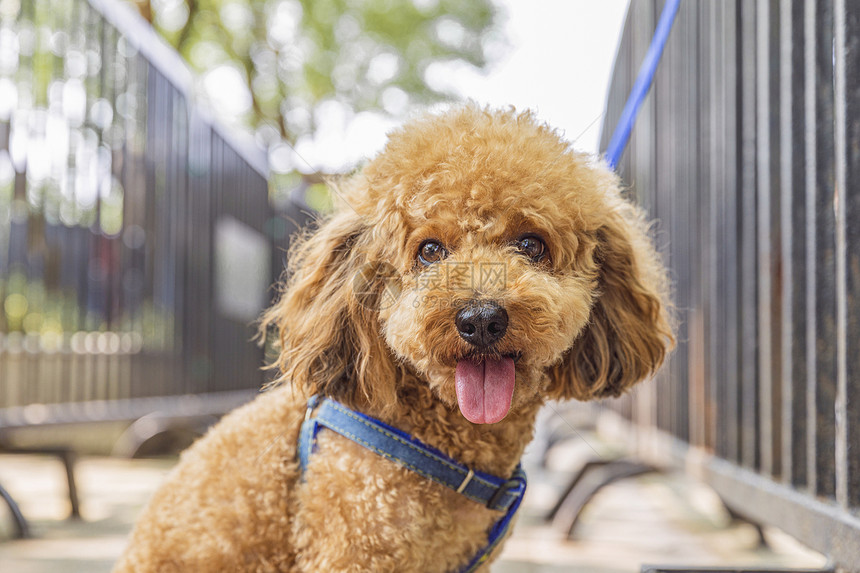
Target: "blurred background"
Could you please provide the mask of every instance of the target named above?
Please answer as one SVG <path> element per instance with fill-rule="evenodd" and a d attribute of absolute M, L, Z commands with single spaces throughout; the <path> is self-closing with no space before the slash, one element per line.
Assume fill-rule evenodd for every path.
<path fill-rule="evenodd" d="M 388 131 L 410 117 L 469 98 L 483 104 L 532 109 L 579 149 L 596 154 L 605 148 L 651 39 L 665 0 L 248 0 L 0 0 L 0 497 L 0 572 L 109 572 L 138 512 L 187 446 L 227 411 L 253 398 L 266 381 L 264 347 L 254 342 L 254 320 L 274 296 L 292 234 L 330 206 L 325 177 L 352 172 L 382 148 Z M 618 170 L 629 191 L 656 222 L 653 234 L 672 274 L 679 320 L 678 349 L 659 374 L 617 402 L 549 406 L 539 422 L 535 443 L 524 460 L 531 478 L 524 514 L 495 571 L 618 573 L 636 571 L 693 571 L 694 564 L 767 570 L 860 571 L 860 457 L 860 390 L 860 353 L 850 351 L 860 343 L 860 226 L 860 153 L 860 76 L 860 5 L 838 1 L 683 1 L 652 90 Z M 674 563 L 684 568 L 647 568 L 647 562 Z M 774 525 L 822 552 L 809 551 Z"/>

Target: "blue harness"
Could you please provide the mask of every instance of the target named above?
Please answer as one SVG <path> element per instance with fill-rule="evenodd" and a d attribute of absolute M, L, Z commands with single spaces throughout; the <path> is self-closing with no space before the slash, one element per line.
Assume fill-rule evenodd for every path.
<path fill-rule="evenodd" d="M 325 427 L 426 478 L 445 486 L 490 509 L 506 512 L 489 530 L 487 543 L 460 572 L 467 573 L 474 571 L 489 558 L 492 551 L 504 537 L 521 502 L 526 488 L 526 476 L 519 464 L 510 479 L 504 479 L 471 469 L 404 432 L 376 419 L 350 409 L 331 399 L 314 396 L 309 400 L 306 416 L 299 435 L 298 454 L 302 472 L 306 470 L 311 454 L 314 450 L 316 436 L 321 427 Z"/>

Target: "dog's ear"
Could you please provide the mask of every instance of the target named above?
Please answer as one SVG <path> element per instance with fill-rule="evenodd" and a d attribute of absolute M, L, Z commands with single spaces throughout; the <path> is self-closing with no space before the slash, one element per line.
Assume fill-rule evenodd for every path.
<path fill-rule="evenodd" d="M 309 395 L 319 394 L 337 399 L 350 405 L 365 404 L 383 410 L 396 402 L 395 365 L 382 339 L 377 314 L 379 302 L 392 278 L 385 265 L 375 264 L 369 257 L 370 230 L 358 215 L 347 209 L 324 221 L 316 231 L 298 239 L 290 252 L 288 277 L 278 302 L 263 315 L 260 332 L 276 332 L 278 357 L 274 365 L 280 373 L 275 383 L 291 383 Z"/>
<path fill-rule="evenodd" d="M 597 295 L 588 323 L 559 363 L 549 372 L 552 379 L 551 393 L 554 398 L 572 398 L 583 400 L 620 395 L 633 385 L 652 374 L 661 364 L 674 343 L 670 306 L 668 300 L 666 272 L 648 236 L 645 224 L 638 210 L 626 203 L 615 210 L 607 223 L 595 231 L 596 245 L 592 255 L 599 269 Z"/>

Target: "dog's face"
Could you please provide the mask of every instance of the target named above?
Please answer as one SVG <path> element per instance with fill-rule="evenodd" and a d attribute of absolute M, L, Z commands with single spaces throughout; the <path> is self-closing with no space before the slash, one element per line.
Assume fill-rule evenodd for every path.
<path fill-rule="evenodd" d="M 446 151 L 468 154 L 484 164 L 479 173 L 467 168 L 438 178 L 447 163 L 461 164 L 463 159 L 449 156 L 427 171 L 399 217 L 408 230 L 396 266 L 399 293 L 379 310 L 384 338 L 393 351 L 422 375 L 445 403 L 458 404 L 463 415 L 474 423 L 496 423 L 512 409 L 546 390 L 547 369 L 560 361 L 587 323 L 598 286 L 597 267 L 593 259 L 594 239 L 583 225 L 571 224 L 581 216 L 582 207 L 564 181 L 552 181 L 552 170 L 542 173 L 538 165 L 513 174 L 518 155 L 495 152 L 499 142 L 476 137 L 468 149 Z"/>
<path fill-rule="evenodd" d="M 340 382 L 311 386 L 337 395 L 339 387 L 390 402 L 393 391 L 384 387 L 398 363 L 406 365 L 428 383 L 442 403 L 458 405 L 464 417 L 475 423 L 498 423 L 519 406 L 549 397 L 587 398 L 618 394 L 659 366 L 672 340 L 664 301 L 664 274 L 637 211 L 620 198 L 616 177 L 584 155 L 575 153 L 553 132 L 527 115 L 482 110 L 469 106 L 443 116 L 412 123 L 391 136 L 385 151 L 339 190 L 346 206 L 299 249 L 295 279 L 269 317 L 281 321 L 283 371 L 292 378 L 307 370 L 331 379 L 342 371 Z M 350 348 L 341 363 L 304 357 L 301 350 L 313 330 L 318 338 L 335 339 L 326 347 L 331 355 L 336 344 Z M 346 334 L 339 336 L 320 319 L 326 299 Z M 316 303 L 316 322 L 305 331 L 297 309 Z"/>

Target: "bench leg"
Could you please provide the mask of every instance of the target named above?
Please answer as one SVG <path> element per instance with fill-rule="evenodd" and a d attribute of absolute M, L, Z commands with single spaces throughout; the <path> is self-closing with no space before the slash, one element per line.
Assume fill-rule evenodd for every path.
<path fill-rule="evenodd" d="M 65 448 L 7 448 L 3 451 L 12 454 L 37 455 L 45 455 L 57 457 L 63 464 L 65 470 L 68 489 L 68 493 L 71 506 L 71 512 L 70 517 L 76 519 L 81 517 L 79 496 L 74 473 L 74 468 L 76 460 L 76 455 L 73 450 Z"/>
<path fill-rule="evenodd" d="M 74 467 L 76 456 L 74 452 L 70 450 L 62 450 L 59 455 L 63 462 L 66 473 L 69 497 L 71 505 L 71 517 L 77 519 L 81 518 L 80 509 L 80 505 L 74 472 Z"/>
<path fill-rule="evenodd" d="M 20 510 L 17 504 L 8 492 L 0 485 L 0 495 L 8 506 L 12 514 L 13 519 L 15 523 L 16 533 L 16 538 L 22 539 L 30 537 L 29 528 L 26 520 Z"/>
<path fill-rule="evenodd" d="M 619 459 L 610 461 L 604 461 L 600 460 L 587 463 L 583 468 L 574 478 L 564 494 L 553 509 L 549 517 L 552 521 L 552 527 L 557 530 L 565 532 L 569 540 L 574 538 L 574 530 L 582 510 L 593 497 L 604 487 L 616 481 L 641 475 L 646 473 L 659 471 L 656 467 L 629 460 Z"/>

